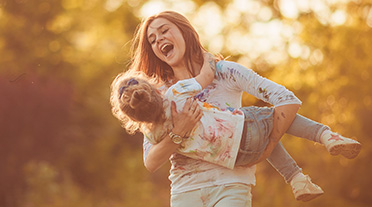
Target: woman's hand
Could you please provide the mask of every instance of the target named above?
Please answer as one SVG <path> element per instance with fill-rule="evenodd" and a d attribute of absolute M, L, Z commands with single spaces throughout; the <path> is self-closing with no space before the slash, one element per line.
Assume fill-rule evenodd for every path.
<path fill-rule="evenodd" d="M 192 130 L 201 118 L 203 114 L 201 109 L 195 100 L 191 99 L 188 99 L 185 104 L 182 111 L 178 113 L 176 107 L 176 106 L 173 102 L 171 106 L 172 111 L 173 127 L 172 132 L 183 137 L 189 137 Z M 162 141 L 157 144 L 153 145 L 149 150 L 144 163 L 146 168 L 151 172 L 154 172 L 159 169 L 162 165 L 166 163 L 170 157 L 177 149 L 180 145 L 173 143 L 168 134 Z"/>
<path fill-rule="evenodd" d="M 173 127 L 172 132 L 183 137 L 188 137 L 190 134 L 192 130 L 199 121 L 201 118 L 203 114 L 201 109 L 197 102 L 197 101 L 192 98 L 188 98 L 184 106 L 182 111 L 178 113 L 177 110 L 176 105 L 173 101 L 171 106 L 172 112 Z"/>

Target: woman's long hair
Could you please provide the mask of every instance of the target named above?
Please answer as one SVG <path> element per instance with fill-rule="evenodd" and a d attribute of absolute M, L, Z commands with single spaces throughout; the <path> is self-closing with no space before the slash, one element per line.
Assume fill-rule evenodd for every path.
<path fill-rule="evenodd" d="M 203 52 L 206 51 L 200 42 L 199 35 L 189 21 L 182 15 L 173 11 L 164 11 L 144 19 L 141 24 L 137 27 L 131 48 L 132 63 L 130 66 L 130 70 L 140 70 L 150 77 L 155 77 L 160 82 L 167 82 L 175 77 L 172 68 L 167 64 L 156 57 L 148 40 L 147 35 L 148 26 L 157 18 L 164 18 L 176 25 L 181 32 L 185 41 L 186 48 L 184 60 L 188 71 L 194 78 L 196 74 L 192 67 L 193 63 L 199 65 L 203 65 Z"/>

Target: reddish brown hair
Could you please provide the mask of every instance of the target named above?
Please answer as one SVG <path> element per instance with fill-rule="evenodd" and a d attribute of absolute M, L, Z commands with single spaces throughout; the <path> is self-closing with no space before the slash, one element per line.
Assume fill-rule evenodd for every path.
<path fill-rule="evenodd" d="M 143 72 L 148 76 L 152 77 L 156 77 L 159 82 L 162 81 L 167 82 L 175 77 L 172 69 L 169 65 L 157 58 L 152 49 L 147 37 L 148 26 L 157 18 L 164 18 L 176 25 L 181 32 L 185 41 L 186 48 L 184 61 L 188 71 L 195 78 L 195 72 L 191 66 L 193 62 L 201 66 L 203 62 L 203 52 L 206 51 L 201 44 L 198 34 L 187 18 L 177 12 L 169 11 L 164 11 L 144 19 L 141 24 L 137 27 L 131 48 L 132 56 L 132 63 L 130 69 L 139 70 Z"/>

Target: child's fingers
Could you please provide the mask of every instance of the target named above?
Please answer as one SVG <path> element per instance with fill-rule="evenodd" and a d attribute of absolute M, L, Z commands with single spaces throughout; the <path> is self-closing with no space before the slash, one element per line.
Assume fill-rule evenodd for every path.
<path fill-rule="evenodd" d="M 187 99 L 185 103 L 183 108 L 183 112 L 189 111 L 192 103 L 191 100 L 192 102 L 191 98 L 187 98 Z"/>

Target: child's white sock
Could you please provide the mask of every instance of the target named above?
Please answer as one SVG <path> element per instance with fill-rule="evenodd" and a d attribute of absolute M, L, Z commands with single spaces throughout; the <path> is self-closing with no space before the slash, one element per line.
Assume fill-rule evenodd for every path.
<path fill-rule="evenodd" d="M 320 138 L 320 142 L 323 144 L 327 144 L 328 142 L 328 140 L 331 136 L 332 131 L 330 130 L 326 130 L 324 131 L 323 131 Z"/>
<path fill-rule="evenodd" d="M 300 179 L 305 179 L 305 175 L 301 172 L 297 173 L 297 174 L 293 176 L 292 181 L 291 179 L 290 183 L 292 186 L 292 182 L 295 180 Z"/>

